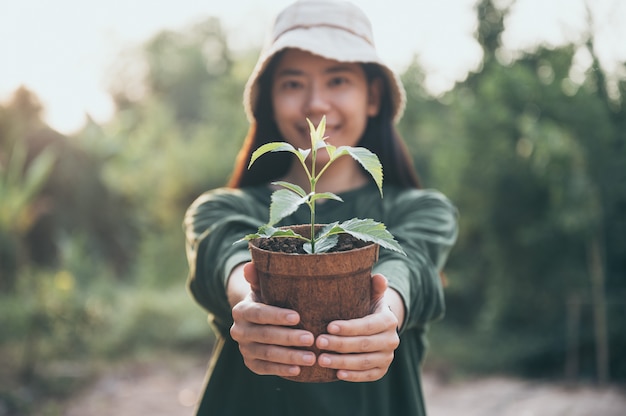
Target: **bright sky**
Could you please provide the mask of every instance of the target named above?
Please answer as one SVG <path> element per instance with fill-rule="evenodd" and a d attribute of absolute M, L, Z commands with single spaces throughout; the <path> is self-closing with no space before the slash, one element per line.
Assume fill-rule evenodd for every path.
<path fill-rule="evenodd" d="M 105 84 L 108 72 L 120 51 L 132 45 L 140 44 L 162 29 L 182 29 L 209 16 L 219 16 L 234 48 L 260 46 L 273 16 L 292 0 L 276 0 L 261 2 L 254 0 L 203 1 L 193 0 L 18 0 L 0 0 L 0 102 L 6 100 L 21 84 L 36 92 L 46 109 L 46 120 L 54 128 L 67 134 L 81 128 L 87 113 L 97 121 L 104 122 L 111 116 L 114 109 Z M 354 0 L 372 20 L 376 42 L 381 56 L 400 72 L 416 54 L 428 73 L 427 85 L 434 93 L 450 88 L 456 80 L 463 79 L 469 69 L 476 68 L 480 61 L 480 50 L 472 36 L 476 27 L 474 7 L 477 0 Z M 599 43 L 598 52 L 607 68 L 614 68 L 618 61 L 626 62 L 626 0 L 517 0 L 504 36 L 505 44 L 512 49 L 527 48 L 541 41 L 556 45 L 579 38 L 586 28 L 584 3 L 590 3 L 596 25 L 594 30 Z M 505 4 L 511 0 L 495 0 Z"/>

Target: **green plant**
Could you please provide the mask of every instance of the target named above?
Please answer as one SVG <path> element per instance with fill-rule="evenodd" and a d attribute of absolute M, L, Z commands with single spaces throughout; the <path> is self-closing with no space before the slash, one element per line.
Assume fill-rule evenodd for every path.
<path fill-rule="evenodd" d="M 5 167 L 0 162 L 0 233 L 4 232 L 22 235 L 26 233 L 36 218 L 32 205 L 48 179 L 55 162 L 55 156 L 51 149 L 45 149 L 33 158 L 31 162 L 27 161 L 28 157 L 27 150 L 23 143 L 16 143 Z"/>
<path fill-rule="evenodd" d="M 5 164 L 0 159 L 0 291 L 13 290 L 20 268 L 24 267 L 27 259 L 24 248 L 26 236 L 38 219 L 42 212 L 41 207 L 37 202 L 42 190 L 48 179 L 55 163 L 55 155 L 50 147 L 37 154 L 29 163 L 27 148 L 22 142 L 16 142 Z"/>
<path fill-rule="evenodd" d="M 283 181 L 272 182 L 284 188 L 273 192 L 271 199 L 269 222 L 259 228 L 258 233 L 245 236 L 242 240 L 250 240 L 258 238 L 289 237 L 305 240 L 304 249 L 309 254 L 326 252 L 337 244 L 339 234 L 346 233 L 360 240 L 375 243 L 381 246 L 404 254 L 403 250 L 383 224 L 370 219 L 351 219 L 341 223 L 337 222 L 325 225 L 319 232 L 315 232 L 315 209 L 317 200 L 330 199 L 343 202 L 339 196 L 330 192 L 316 193 L 316 184 L 332 163 L 342 156 L 351 156 L 372 176 L 380 192 L 382 199 L 383 193 L 382 187 L 383 177 L 382 166 L 377 156 L 366 148 L 345 146 L 336 147 L 326 143 L 325 130 L 326 120 L 324 116 L 317 127 L 307 118 L 310 130 L 311 149 L 297 149 L 290 144 L 283 142 L 272 142 L 259 147 L 252 155 L 248 168 L 261 156 L 269 152 L 278 152 L 285 151 L 294 154 L 306 173 L 309 180 L 310 188 L 308 192 L 298 185 Z M 280 220 L 293 213 L 303 204 L 309 205 L 310 214 L 311 238 L 307 238 L 289 229 L 274 227 Z M 323 149 L 329 154 L 329 161 L 316 173 L 317 153 Z M 311 169 L 306 164 L 307 157 L 311 157 Z"/>

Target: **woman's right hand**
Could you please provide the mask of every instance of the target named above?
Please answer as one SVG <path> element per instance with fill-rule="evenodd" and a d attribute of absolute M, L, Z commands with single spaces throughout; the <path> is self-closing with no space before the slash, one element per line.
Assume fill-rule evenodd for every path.
<path fill-rule="evenodd" d="M 237 342 L 246 366 L 255 373 L 261 375 L 295 376 L 299 374 L 301 366 L 312 366 L 316 361 L 316 355 L 312 352 L 292 347 L 309 347 L 313 345 L 314 338 L 311 332 L 291 327 L 298 324 L 300 320 L 299 314 L 295 311 L 267 305 L 258 301 L 259 287 L 255 269 L 251 262 L 233 271 L 229 283 L 229 299 L 233 300 L 237 298 L 231 291 L 239 291 L 240 297 L 248 286 L 248 292 L 241 301 L 236 302 L 232 310 L 232 314 L 234 322 L 230 330 L 231 337 Z M 249 285 L 232 280 L 245 278 Z"/>

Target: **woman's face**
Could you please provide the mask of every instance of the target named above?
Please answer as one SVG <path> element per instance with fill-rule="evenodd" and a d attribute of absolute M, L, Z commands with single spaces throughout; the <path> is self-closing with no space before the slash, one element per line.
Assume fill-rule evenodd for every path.
<path fill-rule="evenodd" d="M 306 118 L 310 119 L 315 126 L 326 116 L 326 134 L 329 143 L 338 146 L 344 145 L 356 146 L 364 131 L 369 117 L 377 115 L 380 104 L 380 82 L 376 81 L 369 84 L 362 66 L 357 63 L 346 63 L 327 59 L 296 49 L 288 49 L 282 55 L 275 69 L 272 80 L 272 101 L 275 120 L 283 138 L 294 146 L 305 149 L 310 147 L 310 136 Z"/>

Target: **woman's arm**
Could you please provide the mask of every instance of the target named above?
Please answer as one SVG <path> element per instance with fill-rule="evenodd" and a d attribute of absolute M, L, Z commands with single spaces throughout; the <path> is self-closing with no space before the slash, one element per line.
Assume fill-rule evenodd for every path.
<path fill-rule="evenodd" d="M 374 271 L 383 274 L 389 278 L 389 286 L 397 291 L 404 305 L 405 313 L 401 327 L 403 331 L 413 328 L 422 328 L 429 322 L 441 317 L 445 311 L 445 301 L 440 274 L 449 252 L 455 241 L 458 233 L 457 210 L 445 196 L 438 192 L 430 190 L 404 190 L 396 194 L 388 193 L 383 201 L 385 208 L 384 222 L 389 230 L 396 238 L 405 251 L 406 256 L 387 250 L 381 250 L 378 263 L 374 266 Z"/>
<path fill-rule="evenodd" d="M 245 235 L 255 232 L 259 225 L 263 224 L 263 218 L 267 217 L 267 207 L 251 195 L 240 190 L 218 189 L 203 194 L 190 206 L 185 215 L 184 225 L 186 236 L 186 246 L 189 269 L 188 287 L 195 300 L 210 313 L 211 320 L 220 334 L 226 336 L 232 323 L 232 306 L 226 290 L 227 282 L 233 270 L 240 264 L 250 260 L 250 254 L 245 242 L 233 244 Z"/>

